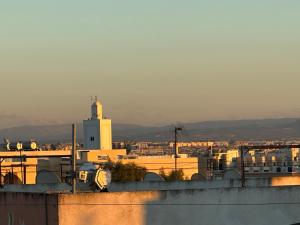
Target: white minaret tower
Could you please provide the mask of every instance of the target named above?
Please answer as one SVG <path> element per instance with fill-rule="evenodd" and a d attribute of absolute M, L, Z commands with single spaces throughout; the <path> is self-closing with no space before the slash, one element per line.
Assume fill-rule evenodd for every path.
<path fill-rule="evenodd" d="M 91 118 L 83 121 L 84 137 L 84 145 L 85 149 L 92 150 L 111 150 L 112 148 L 112 139 L 111 120 L 109 119 L 104 119 L 103 116 L 103 109 L 102 105 L 99 100 L 98 102 L 97 96 L 92 103 L 91 108 Z"/>
<path fill-rule="evenodd" d="M 99 102 L 101 101 L 98 101 L 97 97 L 96 97 L 94 102 L 91 107 L 91 112 L 92 116 L 91 118 L 92 120 L 103 119 L 103 108 L 101 103 Z"/>

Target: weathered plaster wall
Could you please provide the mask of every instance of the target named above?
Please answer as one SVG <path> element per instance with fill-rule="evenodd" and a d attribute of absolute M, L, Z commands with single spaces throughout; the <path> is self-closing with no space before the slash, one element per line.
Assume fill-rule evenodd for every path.
<path fill-rule="evenodd" d="M 144 205 L 145 203 L 159 198 L 159 192 L 121 192 L 119 193 L 91 193 L 71 195 L 67 194 L 59 195 L 59 224 L 62 225 L 110 225 L 114 224 L 119 225 L 138 225 L 145 224 L 144 222 L 147 215 L 146 209 Z"/>
<path fill-rule="evenodd" d="M 284 177 L 275 177 L 271 178 L 271 185 L 274 186 L 287 186 L 296 185 L 300 185 L 300 177 L 298 176 L 288 176 Z"/>
<path fill-rule="evenodd" d="M 176 224 L 185 225 L 254 225 L 288 225 L 300 223 L 300 186 L 283 186 L 273 187 L 269 185 L 281 185 L 299 182 L 297 178 L 291 180 L 281 179 L 270 180 L 262 179 L 248 180 L 246 188 L 240 188 L 238 181 L 226 181 L 227 188 L 219 188 L 226 182 L 188 182 L 184 183 L 180 182 L 159 184 L 152 184 L 156 191 L 133 191 L 136 187 L 131 187 L 131 192 L 90 193 L 66 194 L 51 194 L 27 193 L 39 186 L 19 186 L 18 191 L 28 191 L 18 193 L 0 192 L 0 225 L 94 225 L 109 225 L 113 224 L 122 225 L 172 225 Z M 37 191 L 46 192 L 47 188 L 40 185 Z M 144 182 L 144 187 L 151 185 Z M 59 190 L 64 189 L 59 186 Z"/>
<path fill-rule="evenodd" d="M 0 195 L 0 225 L 58 225 L 57 195 L 36 194 L 24 193 L 6 193 L 2 192 Z"/>
<path fill-rule="evenodd" d="M 84 225 L 88 224 L 107 225 L 115 224 L 122 225 L 172 225 L 176 224 L 185 225 L 267 225 L 288 225 L 300 223 L 300 187 L 267 187 L 265 188 L 236 188 L 193 190 L 167 191 L 155 192 L 103 193 L 68 195 L 68 194 L 59 195 L 59 217 L 60 225 Z"/>

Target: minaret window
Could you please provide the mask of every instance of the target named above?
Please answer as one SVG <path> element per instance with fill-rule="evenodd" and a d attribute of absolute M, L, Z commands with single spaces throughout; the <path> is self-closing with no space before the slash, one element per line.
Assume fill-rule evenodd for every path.
<path fill-rule="evenodd" d="M 94 137 L 90 137 L 90 141 L 94 141 L 96 139 Z"/>

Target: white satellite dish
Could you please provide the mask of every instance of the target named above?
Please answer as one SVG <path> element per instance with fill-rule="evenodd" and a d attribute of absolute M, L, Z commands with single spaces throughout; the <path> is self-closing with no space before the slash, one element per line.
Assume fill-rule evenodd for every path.
<path fill-rule="evenodd" d="M 111 172 L 108 170 L 106 170 L 101 168 L 96 171 L 94 181 L 96 185 L 97 185 L 100 190 L 104 190 L 107 189 L 108 186 L 111 182 Z"/>
<path fill-rule="evenodd" d="M 153 172 L 148 172 L 145 174 L 144 181 L 146 182 L 150 182 L 161 181 L 165 181 L 164 178 L 157 174 Z"/>

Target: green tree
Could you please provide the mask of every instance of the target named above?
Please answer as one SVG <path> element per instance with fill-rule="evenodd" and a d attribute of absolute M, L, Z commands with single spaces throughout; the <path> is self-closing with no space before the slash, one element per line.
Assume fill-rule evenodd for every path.
<path fill-rule="evenodd" d="M 165 181 L 183 181 L 184 179 L 184 173 L 182 169 L 174 170 L 173 170 L 167 175 L 164 171 L 162 167 L 160 170 L 160 171 L 159 175 L 164 178 Z"/>
<path fill-rule="evenodd" d="M 127 182 L 142 181 L 147 171 L 145 167 L 140 167 L 133 163 L 126 164 L 120 163 L 122 162 L 118 162 L 114 164 L 113 165 L 111 170 L 112 176 L 112 181 L 115 182 Z"/>

